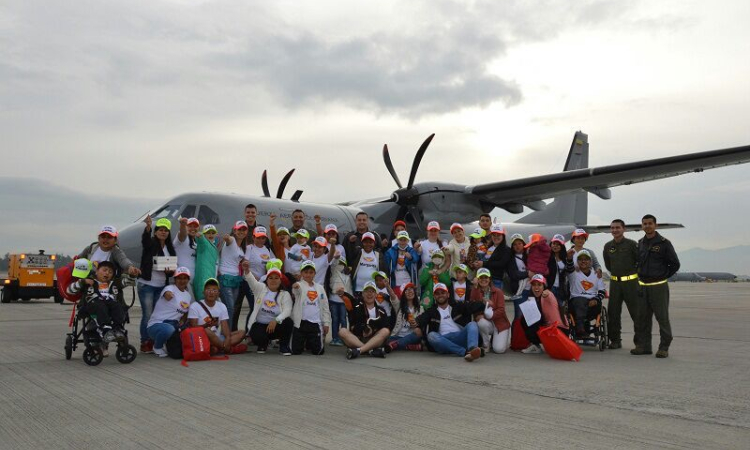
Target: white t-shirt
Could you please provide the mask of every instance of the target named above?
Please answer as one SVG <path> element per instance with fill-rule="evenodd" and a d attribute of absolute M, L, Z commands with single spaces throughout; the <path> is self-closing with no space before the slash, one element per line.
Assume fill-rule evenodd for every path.
<path fill-rule="evenodd" d="M 256 322 L 263 324 L 267 324 L 274 320 L 281 312 L 281 307 L 277 300 L 278 293 L 272 292 L 270 290 L 266 292 L 256 318 Z"/>
<path fill-rule="evenodd" d="M 313 260 L 316 268 L 316 272 L 314 278 L 314 282 L 321 285 L 324 285 L 325 278 L 330 264 L 328 258 L 328 254 L 325 253 L 319 257 L 314 257 Z M 334 260 L 334 264 L 335 262 L 338 260 Z"/>
<path fill-rule="evenodd" d="M 245 255 L 242 250 L 236 243 L 235 239 L 232 239 L 230 243 L 225 245 L 224 246 L 221 251 L 219 263 L 219 273 L 225 275 L 240 276 L 240 264 Z"/>
<path fill-rule="evenodd" d="M 451 257 L 451 267 L 465 262 L 468 251 L 470 244 L 468 238 L 465 238 L 463 242 L 459 244 L 454 238 L 444 250 L 447 256 L 449 253 Z M 455 276 L 454 270 L 451 270 L 451 275 Z"/>
<path fill-rule="evenodd" d="M 378 271 L 379 265 L 379 255 L 373 251 L 368 253 L 363 250 L 359 261 L 359 265 L 355 282 L 355 291 L 361 291 L 363 288 L 365 283 L 372 280 L 372 273 Z"/>
<path fill-rule="evenodd" d="M 342 244 L 336 244 L 336 246 L 335 250 L 331 250 L 331 244 L 329 243 L 327 247 L 329 252 L 330 251 L 338 252 L 340 257 L 342 257 L 346 260 L 346 252 Z"/>
<path fill-rule="evenodd" d="M 377 288 L 377 295 L 376 299 L 377 305 L 384 309 L 388 316 L 390 317 L 392 313 L 392 306 L 390 302 L 390 296 L 387 289 L 383 289 Z"/>
<path fill-rule="evenodd" d="M 441 241 L 439 240 L 433 243 L 426 239 L 421 241 L 420 242 L 421 246 L 421 250 L 420 257 L 421 255 L 422 264 L 425 265 L 431 262 L 431 257 L 434 252 L 447 245 L 445 241 Z"/>
<path fill-rule="evenodd" d="M 167 278 L 165 272 L 163 271 L 152 270 L 151 276 L 151 280 L 146 280 L 139 277 L 138 281 L 144 284 L 155 287 L 165 287 L 167 283 Z M 172 256 L 169 251 L 166 245 L 163 248 L 164 256 Z"/>
<path fill-rule="evenodd" d="M 185 240 L 182 242 L 179 241 L 179 237 L 175 237 L 173 241 L 173 245 L 178 259 L 177 263 L 179 267 L 184 267 L 190 269 L 191 276 L 195 276 L 196 248 L 192 248 L 190 245 L 190 237 L 186 236 Z"/>
<path fill-rule="evenodd" d="M 221 331 L 220 323 L 225 320 L 229 320 L 227 308 L 221 301 L 217 300 L 213 307 L 209 307 L 205 301 L 197 302 L 192 303 L 188 311 L 188 319 L 197 319 L 198 326 L 206 323 L 208 315 L 200 304 L 203 303 L 208 309 L 213 317 L 219 320 L 219 326 L 214 326 L 209 328 L 218 336 L 222 336 Z"/>
<path fill-rule="evenodd" d="M 374 305 L 372 308 L 366 307 L 367 308 L 368 316 L 371 319 L 375 319 L 377 316 L 377 309 Z"/>
<path fill-rule="evenodd" d="M 258 247 L 254 244 L 247 247 L 244 257 L 249 261 L 251 273 L 258 279 L 259 279 L 266 274 L 266 264 L 269 260 L 274 258 L 273 253 L 265 246 Z"/>
<path fill-rule="evenodd" d="M 467 291 L 466 286 L 466 282 L 460 283 L 454 280 L 453 285 L 454 301 L 462 302 L 466 300 L 466 293 Z"/>
<path fill-rule="evenodd" d="M 452 309 L 451 306 L 447 306 L 445 309 L 438 307 L 437 309 L 441 316 L 441 320 L 439 328 L 439 334 L 444 335 L 451 333 L 461 331 L 462 328 L 452 319 L 451 313 Z"/>
<path fill-rule="evenodd" d="M 488 249 L 486 244 L 480 240 L 477 244 L 477 252 L 476 257 L 478 261 L 485 261 L 488 257 L 487 252 L 488 254 Z"/>
<path fill-rule="evenodd" d="M 559 260 L 561 261 L 557 261 L 557 270 L 555 280 L 553 284 L 553 287 L 559 287 L 560 285 L 560 276 L 561 272 L 565 270 L 565 268 L 566 264 L 564 260 Z"/>
<path fill-rule="evenodd" d="M 287 258 L 285 263 L 287 272 L 291 273 L 295 275 L 299 275 L 301 263 L 305 260 L 311 259 L 312 251 L 309 245 L 302 246 L 298 244 L 294 244 L 288 252 L 296 255 L 301 258 L 298 262 L 290 258 Z"/>
<path fill-rule="evenodd" d="M 320 311 L 318 293 L 316 289 L 308 289 L 307 293 L 302 299 L 298 299 L 298 301 L 303 301 L 303 309 L 302 320 L 314 323 L 321 323 Z"/>
<path fill-rule="evenodd" d="M 94 252 L 89 259 L 93 262 L 109 261 L 111 256 L 111 251 L 104 251 L 99 247 L 97 247 L 97 248 Z"/>
<path fill-rule="evenodd" d="M 513 257 L 515 261 L 518 270 L 525 273 L 527 272 L 527 268 L 525 263 L 523 260 L 522 255 L 518 254 L 513 254 Z M 525 286 L 524 290 L 530 290 L 530 283 L 529 283 Z"/>
<path fill-rule="evenodd" d="M 174 285 L 170 285 L 165 287 L 155 305 L 151 316 L 147 326 L 149 326 L 169 320 L 179 320 L 188 310 L 192 302 L 192 297 L 189 290 L 181 291 Z M 163 296 L 167 292 L 171 292 L 173 296 L 172 300 L 168 300 Z"/>
<path fill-rule="evenodd" d="M 395 279 L 397 285 L 400 286 L 408 282 L 412 282 L 411 276 L 410 272 L 406 270 L 405 263 L 405 256 L 402 256 L 400 250 L 398 250 L 397 262 L 394 275 Z"/>
<path fill-rule="evenodd" d="M 596 297 L 599 291 L 605 289 L 602 279 L 598 278 L 597 273 L 591 268 L 588 276 L 581 271 L 576 271 L 570 274 L 569 275 L 570 297 L 579 297 L 592 298 Z"/>
<path fill-rule="evenodd" d="M 408 320 L 404 320 L 403 323 L 402 328 L 398 331 L 397 336 L 399 337 L 403 337 L 409 334 L 413 331 L 410 324 Z M 414 307 L 409 306 L 408 310 L 410 314 L 414 315 L 415 311 Z"/>
<path fill-rule="evenodd" d="M 496 247 L 497 246 L 493 245 L 488 248 L 484 256 L 484 259 L 485 261 L 490 259 L 496 248 Z"/>

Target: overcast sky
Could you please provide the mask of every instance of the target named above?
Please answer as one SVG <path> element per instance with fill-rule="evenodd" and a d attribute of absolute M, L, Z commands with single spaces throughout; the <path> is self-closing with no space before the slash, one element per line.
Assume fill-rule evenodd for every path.
<path fill-rule="evenodd" d="M 92 240 L 102 222 L 123 226 L 149 208 L 180 192 L 202 190 L 260 194 L 260 173 L 267 168 L 273 187 L 289 168 L 298 168 L 286 192 L 304 188 L 306 200 L 335 202 L 387 195 L 396 187 L 382 164 L 380 150 L 388 142 L 396 169 L 405 180 L 416 148 L 429 133 L 437 133 L 416 179 L 476 184 L 560 171 L 574 132 L 579 128 L 590 135 L 591 167 L 698 151 L 750 144 L 750 3 L 746 1 L 705 2 L 697 1 L 473 1 L 354 1 L 276 2 L 197 1 L 59 2 L 5 0 L 0 7 L 0 253 L 28 247 L 74 252 Z M 614 189 L 614 200 L 590 199 L 589 223 L 604 224 L 616 216 L 635 223 L 648 211 L 664 221 L 685 223 L 688 229 L 668 232 L 678 249 L 745 244 L 750 207 L 750 165 Z M 502 222 L 517 217 L 497 209 Z"/>

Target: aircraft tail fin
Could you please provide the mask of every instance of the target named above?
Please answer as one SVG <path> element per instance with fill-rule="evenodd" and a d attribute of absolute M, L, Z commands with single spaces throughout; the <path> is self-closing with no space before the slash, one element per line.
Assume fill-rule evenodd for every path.
<path fill-rule="evenodd" d="M 516 221 L 517 223 L 540 224 L 586 224 L 588 212 L 588 192 L 568 194 L 557 197 L 542 210 L 530 213 Z M 589 147 L 587 134 L 579 131 L 575 133 L 563 171 L 567 171 L 585 168 L 589 166 Z"/>

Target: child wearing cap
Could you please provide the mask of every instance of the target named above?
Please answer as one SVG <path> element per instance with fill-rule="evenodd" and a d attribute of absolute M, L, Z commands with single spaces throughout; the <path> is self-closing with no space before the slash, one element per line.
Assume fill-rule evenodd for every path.
<path fill-rule="evenodd" d="M 470 274 L 474 273 L 474 267 L 479 262 L 484 262 L 487 252 L 487 247 L 485 244 L 484 239 L 487 233 L 481 227 L 477 227 L 469 236 L 469 248 L 464 263 L 470 270 Z"/>
<path fill-rule="evenodd" d="M 407 231 L 399 231 L 397 237 L 395 245 L 388 249 L 385 255 L 386 264 L 391 281 L 393 287 L 415 282 L 417 279 L 417 268 L 420 256 L 410 244 L 411 240 Z"/>
<path fill-rule="evenodd" d="M 347 255 L 346 254 L 345 248 L 340 242 L 338 230 L 337 226 L 334 224 L 327 224 L 324 228 L 321 223 L 320 216 L 316 214 L 315 218 L 316 226 L 316 230 L 319 236 L 323 236 L 329 241 L 328 247 L 330 252 L 334 246 L 336 251 L 340 254 L 340 257 L 346 259 Z M 330 243 L 334 238 L 336 242 L 335 246 Z"/>
<path fill-rule="evenodd" d="M 434 285 L 441 282 L 447 286 L 451 286 L 451 279 L 450 274 L 446 267 L 444 255 L 440 249 L 432 253 L 431 262 L 427 264 L 420 270 L 419 277 L 419 282 L 421 287 L 422 297 L 422 306 L 425 311 L 434 305 L 433 289 Z"/>
<path fill-rule="evenodd" d="M 576 334 L 579 339 L 585 339 L 589 336 L 587 331 L 588 323 L 587 317 L 589 308 L 601 307 L 601 303 L 606 293 L 603 281 L 591 267 L 592 261 L 592 254 L 587 250 L 583 249 L 577 254 L 578 258 L 578 269 L 575 268 L 572 256 L 567 260 L 567 268 L 570 291 L 570 301 L 569 299 L 570 310 L 574 313 L 576 329 Z"/>
<path fill-rule="evenodd" d="M 430 221 L 427 226 L 427 238 L 418 242 L 414 245 L 415 250 L 421 255 L 421 265 L 424 266 L 430 263 L 432 258 L 433 253 L 447 246 L 447 242 L 440 239 L 439 232 L 440 234 L 440 224 L 436 221 Z"/>
<path fill-rule="evenodd" d="M 392 247 L 398 245 L 398 237 L 399 233 L 406 231 L 406 223 L 402 220 L 398 220 L 394 223 L 390 238 L 390 240 L 383 239 L 383 243 L 382 247 L 384 250 Z M 409 238 L 409 245 L 411 245 L 411 241 Z"/>
<path fill-rule="evenodd" d="M 173 241 L 173 246 L 176 252 L 178 267 L 183 267 L 188 269 L 191 274 L 195 273 L 196 260 L 197 254 L 197 248 L 196 237 L 199 232 L 200 223 L 197 218 L 189 218 L 179 217 L 179 230 L 177 235 Z M 188 283 L 187 287 L 192 296 L 192 285 Z"/>
<path fill-rule="evenodd" d="M 174 275 L 174 285 L 169 285 L 165 287 L 156 303 L 152 314 L 147 326 L 148 335 L 154 342 L 153 352 L 160 357 L 168 356 L 164 345 L 173 334 L 181 329 L 181 325 L 187 321 L 187 313 L 192 302 L 192 296 L 189 290 L 191 271 L 185 267 L 178 267 Z"/>
<path fill-rule="evenodd" d="M 503 291 L 493 285 L 490 271 L 485 268 L 480 268 L 477 272 L 477 288 L 473 289 L 470 295 L 470 301 L 481 303 L 485 306 L 484 311 L 477 319 L 477 323 L 482 341 L 482 347 L 487 351 L 491 348 L 496 353 L 505 353 L 509 346 L 511 337 L 510 324 L 505 311 L 505 300 Z"/>
<path fill-rule="evenodd" d="M 452 269 L 452 266 L 465 263 L 470 245 L 470 241 L 466 238 L 463 226 L 458 223 L 453 223 L 451 226 L 450 231 L 453 238 L 443 250 L 445 255 L 446 265 L 444 270 Z M 451 277 L 455 277 L 455 273 L 450 273 Z"/>
<path fill-rule="evenodd" d="M 601 266 L 595 253 L 591 250 L 584 247 L 589 235 L 585 230 L 578 228 L 572 234 L 571 241 L 573 245 L 568 252 L 569 258 L 572 253 L 572 258 L 575 269 L 579 271 L 578 254 L 583 250 L 588 251 L 592 260 L 592 267 L 600 279 L 602 276 Z"/>
<path fill-rule="evenodd" d="M 203 290 L 206 280 L 217 277 L 217 268 L 219 260 L 219 243 L 217 237 L 217 229 L 213 224 L 208 224 L 202 227 L 202 232 L 196 236 L 196 249 L 195 272 L 193 279 L 193 293 L 196 300 L 203 300 Z"/>
<path fill-rule="evenodd" d="M 519 304 L 528 298 L 529 294 L 529 273 L 526 264 L 525 240 L 521 234 L 516 233 L 510 237 L 511 255 L 507 270 L 510 281 L 510 290 L 513 295 L 514 311 L 514 320 L 520 317 L 521 313 Z"/>
<path fill-rule="evenodd" d="M 466 264 L 460 264 L 453 268 L 455 269 L 452 271 L 456 274 L 456 278 L 451 282 L 452 292 L 452 300 L 456 302 L 463 302 L 470 298 L 471 294 L 472 286 L 468 280 L 469 270 Z"/>
<path fill-rule="evenodd" d="M 297 280 L 300 278 L 300 270 L 301 262 L 310 259 L 312 254 L 312 248 L 307 244 L 310 236 L 309 232 L 304 229 L 299 229 L 293 236 L 296 240 L 296 241 L 287 254 L 287 272 L 292 274 Z"/>
<path fill-rule="evenodd" d="M 416 320 L 422 312 L 421 306 L 414 283 L 408 283 L 400 287 L 401 295 L 399 303 L 399 308 L 396 314 L 396 322 L 390 337 L 388 339 L 388 345 L 385 350 L 389 352 L 400 349 L 404 349 L 418 351 L 422 351 L 421 341 L 421 337 L 413 331 L 418 327 Z"/>
<path fill-rule="evenodd" d="M 545 237 L 538 233 L 534 233 L 529 236 L 529 242 L 524 246 L 527 251 L 527 259 L 526 263 L 530 278 L 537 273 L 547 276 L 549 272 L 548 264 L 551 253 L 551 250 L 547 242 Z"/>
<path fill-rule="evenodd" d="M 252 244 L 248 245 L 246 251 L 245 249 L 244 258 L 250 263 L 250 271 L 256 278 L 258 280 L 266 274 L 266 263 L 270 260 L 276 258 L 273 252 L 266 246 L 267 239 L 267 231 L 265 227 L 261 226 L 256 226 L 253 232 L 253 237 Z"/>
<path fill-rule="evenodd" d="M 291 355 L 289 344 L 293 326 L 292 316 L 293 301 L 290 293 L 282 288 L 282 271 L 275 265 L 271 265 L 260 282 L 251 271 L 250 261 L 244 261 L 242 265 L 244 276 L 253 294 L 254 306 L 251 313 L 248 317 L 245 326 L 245 333 L 257 347 L 257 353 L 266 353 L 269 342 L 273 340 L 279 340 L 279 350 L 282 355 Z"/>
<path fill-rule="evenodd" d="M 323 286 L 315 281 L 315 277 L 317 269 L 313 261 L 307 260 L 301 264 L 301 279 L 293 285 L 293 293 L 295 300 L 292 313 L 294 325 L 291 341 L 291 353 L 298 356 L 306 349 L 315 355 L 323 355 L 325 346 L 325 338 L 329 330 L 331 318 L 328 300 Z"/>
<path fill-rule="evenodd" d="M 222 350 L 226 353 L 231 353 L 237 345 L 237 354 L 246 351 L 246 346 L 239 345 L 244 338 L 244 333 L 240 331 L 230 331 L 229 318 L 226 306 L 219 300 L 220 284 L 214 277 L 206 281 L 203 290 L 204 300 L 193 302 L 188 309 L 188 323 L 190 327 L 203 327 L 211 345 L 211 354 Z"/>
<path fill-rule="evenodd" d="M 148 338 L 147 325 L 155 303 L 162 290 L 166 286 L 168 278 L 172 275 L 171 271 L 161 271 L 153 270 L 155 257 L 176 256 L 176 252 L 173 246 L 170 232 L 172 224 L 168 218 L 161 218 L 157 220 L 152 234 L 152 219 L 149 214 L 145 220 L 146 225 L 142 234 L 141 274 L 137 281 L 137 291 L 142 312 L 140 324 L 141 346 L 141 353 L 151 353 L 153 349 L 153 342 Z"/>
<path fill-rule="evenodd" d="M 119 288 L 114 281 L 115 268 L 114 263 L 107 261 L 101 261 L 96 268 L 93 279 L 89 277 L 91 263 L 84 259 L 78 259 L 74 264 L 73 276 L 80 279 L 68 286 L 67 292 L 72 295 L 83 294 L 79 307 L 80 311 L 90 316 L 97 327 L 97 331 L 105 344 L 116 340 L 121 341 L 125 339 L 124 329 L 125 315 L 125 308 L 118 300 Z"/>
<path fill-rule="evenodd" d="M 324 286 L 327 277 L 329 266 L 336 263 L 334 262 L 341 256 L 334 248 L 333 251 L 329 251 L 329 244 L 326 238 L 322 236 L 319 236 L 314 239 L 312 244 L 313 254 L 311 259 L 314 263 L 316 269 L 314 279 L 317 284 Z M 335 238 L 334 236 L 332 244 L 336 244 Z"/>
<path fill-rule="evenodd" d="M 342 340 L 348 348 L 346 358 L 350 360 L 356 358 L 363 353 L 376 357 L 384 358 L 386 353 L 382 347 L 390 334 L 388 317 L 384 309 L 376 303 L 377 289 L 374 281 L 367 281 L 361 290 L 362 301 L 356 303 L 349 312 L 349 328 L 342 328 L 339 332 Z"/>
<path fill-rule="evenodd" d="M 366 232 L 362 235 L 361 242 L 361 249 L 355 251 L 352 255 L 351 263 L 352 271 L 352 283 L 356 294 L 361 293 L 365 283 L 372 280 L 372 274 L 377 271 L 387 271 L 386 261 L 381 252 L 375 248 L 376 238 L 374 234 L 370 232 Z"/>
<path fill-rule="evenodd" d="M 220 284 L 221 301 L 225 305 L 230 321 L 234 318 L 235 304 L 239 296 L 242 279 L 240 269 L 240 265 L 245 258 L 246 246 L 248 231 L 247 223 L 243 220 L 235 221 L 232 235 L 223 235 L 224 244 L 220 252 L 220 258 L 218 271 L 219 275 L 218 280 Z M 233 324 L 230 322 L 230 329 Z"/>

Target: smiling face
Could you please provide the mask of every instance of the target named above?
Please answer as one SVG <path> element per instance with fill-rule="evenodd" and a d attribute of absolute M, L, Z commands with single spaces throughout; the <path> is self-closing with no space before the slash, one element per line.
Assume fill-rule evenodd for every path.
<path fill-rule="evenodd" d="M 576 248 L 582 248 L 586 241 L 586 237 L 584 236 L 576 236 L 571 239 L 574 244 Z"/>
<path fill-rule="evenodd" d="M 579 255 L 578 259 L 577 257 L 577 262 L 580 270 L 585 272 L 586 271 L 591 268 L 591 259 L 588 257 Z"/>
<path fill-rule="evenodd" d="M 244 240 L 247 237 L 248 233 L 248 229 L 244 227 L 237 229 L 234 230 L 234 235 L 237 241 L 240 242 Z"/>
<path fill-rule="evenodd" d="M 416 292 L 415 288 L 411 287 L 410 287 L 405 290 L 404 291 L 404 298 L 408 301 L 416 300 Z"/>
<path fill-rule="evenodd" d="M 539 297 L 543 294 L 544 288 L 544 284 L 538 281 L 533 281 L 531 284 L 531 289 L 534 296 L 538 298 Z"/>
<path fill-rule="evenodd" d="M 257 236 L 259 237 L 254 237 L 253 240 L 254 245 L 259 248 L 264 247 L 267 239 L 267 237 L 263 236 Z"/>
<path fill-rule="evenodd" d="M 314 269 L 310 267 L 307 267 L 300 272 L 301 276 L 302 279 L 309 284 L 312 284 L 314 279 L 315 273 L 315 269 Z"/>
<path fill-rule="evenodd" d="M 618 222 L 612 222 L 610 226 L 610 230 L 611 234 L 615 239 L 619 239 L 623 237 L 624 233 L 624 227 Z"/>
<path fill-rule="evenodd" d="M 465 233 L 463 229 L 459 228 L 454 228 L 452 232 L 451 233 L 455 240 L 460 243 L 464 242 L 465 238 Z"/>
<path fill-rule="evenodd" d="M 443 305 L 447 304 L 449 299 L 449 295 L 447 291 L 440 289 L 433 293 L 433 296 L 438 305 Z"/>
<path fill-rule="evenodd" d="M 375 303 L 377 294 L 375 290 L 370 288 L 369 288 L 362 291 L 363 299 L 364 303 L 369 307 L 370 307 Z"/>
<path fill-rule="evenodd" d="M 326 248 L 316 243 L 314 243 L 312 247 L 314 256 L 317 258 L 322 256 L 325 252 Z"/>
<path fill-rule="evenodd" d="M 194 223 L 187 226 L 187 231 L 188 235 L 194 238 L 197 236 L 199 228 L 199 224 Z"/>
<path fill-rule="evenodd" d="M 269 275 L 268 275 L 266 279 L 266 284 L 270 291 L 274 292 L 278 291 L 281 285 L 281 278 L 277 273 L 273 273 Z"/>
<path fill-rule="evenodd" d="M 524 242 L 520 240 L 513 241 L 512 248 L 514 252 L 514 253 L 519 254 L 523 253 L 525 249 L 524 248 Z"/>
<path fill-rule="evenodd" d="M 155 236 L 158 240 L 163 242 L 166 241 L 169 236 L 169 230 L 165 227 L 157 227 L 155 231 Z"/>
<path fill-rule="evenodd" d="M 245 221 L 253 225 L 255 224 L 257 217 L 257 209 L 253 207 L 248 207 L 250 208 L 246 208 L 244 213 Z"/>
<path fill-rule="evenodd" d="M 439 236 L 439 231 L 435 229 L 432 229 L 427 232 L 428 238 L 431 242 L 435 242 L 438 240 Z"/>
<path fill-rule="evenodd" d="M 562 249 L 562 247 L 560 243 L 556 241 L 550 244 L 550 247 L 553 253 L 559 253 Z"/>
<path fill-rule="evenodd" d="M 642 230 L 648 235 L 652 235 L 655 233 L 656 229 L 656 223 L 653 219 L 649 218 L 642 220 Z"/>
<path fill-rule="evenodd" d="M 298 211 L 293 213 L 292 218 L 292 223 L 295 228 L 300 229 L 298 228 L 303 228 L 305 217 L 304 213 Z"/>
<path fill-rule="evenodd" d="M 483 229 L 485 230 L 489 230 L 492 224 L 492 221 L 490 217 L 486 216 L 482 216 L 479 220 L 479 226 Z"/>
<path fill-rule="evenodd" d="M 210 304 L 214 303 L 218 299 L 219 295 L 219 287 L 215 285 L 206 285 L 204 288 L 204 299 Z"/>
<path fill-rule="evenodd" d="M 485 289 L 489 287 L 490 285 L 490 277 L 484 276 L 478 278 L 478 284 L 481 288 Z"/>
<path fill-rule="evenodd" d="M 504 240 L 505 236 L 502 234 L 496 233 L 492 233 L 491 236 L 492 241 L 493 245 L 498 246 L 502 244 Z"/>
<path fill-rule="evenodd" d="M 189 283 L 190 278 L 186 275 L 181 275 L 174 278 L 175 284 L 177 288 L 181 291 L 185 291 L 186 290 Z"/>
<path fill-rule="evenodd" d="M 362 241 L 362 247 L 365 252 L 370 252 L 374 249 L 375 243 L 375 242 L 370 239 L 367 239 Z"/>
<path fill-rule="evenodd" d="M 103 233 L 98 236 L 98 244 L 101 250 L 105 251 L 109 251 L 115 246 L 117 242 L 116 238 L 107 233 Z"/>

